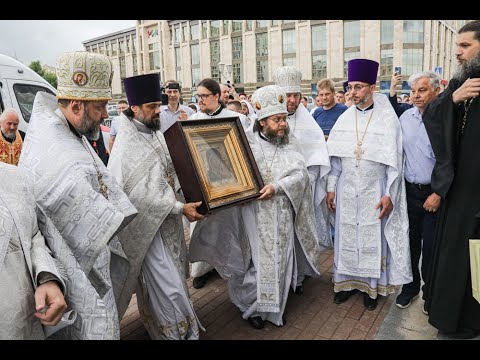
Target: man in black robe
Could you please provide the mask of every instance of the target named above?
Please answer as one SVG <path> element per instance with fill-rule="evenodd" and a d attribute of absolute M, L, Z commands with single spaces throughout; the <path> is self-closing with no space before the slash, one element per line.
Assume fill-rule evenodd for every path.
<path fill-rule="evenodd" d="M 451 80 L 447 89 L 433 102 L 427 108 L 423 118 L 436 158 L 437 164 L 433 171 L 431 184 L 432 190 L 441 196 L 443 200 L 440 206 L 430 268 L 430 278 L 427 282 L 425 310 L 429 312 L 429 323 L 451 338 L 472 338 L 480 335 L 480 305 L 472 294 L 469 254 L 469 238 L 480 238 L 480 162 L 478 158 L 480 150 L 480 76 L 480 20 L 467 23 L 458 31 L 456 55 L 460 67 Z"/>

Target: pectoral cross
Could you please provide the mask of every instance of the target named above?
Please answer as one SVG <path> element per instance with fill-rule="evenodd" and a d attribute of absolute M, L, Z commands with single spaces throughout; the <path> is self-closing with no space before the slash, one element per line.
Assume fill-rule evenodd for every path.
<path fill-rule="evenodd" d="M 270 184 L 273 182 L 273 177 L 270 169 L 267 169 L 267 173 L 264 179 L 265 185 Z"/>
<path fill-rule="evenodd" d="M 354 151 L 355 156 L 357 161 L 361 160 L 363 155 L 365 151 L 366 150 L 362 149 L 362 142 L 359 141 L 357 144 L 357 146 Z"/>
<path fill-rule="evenodd" d="M 102 195 L 108 200 L 108 189 L 104 182 L 103 181 L 102 176 L 98 171 L 97 175 L 99 183 L 99 190 Z"/>

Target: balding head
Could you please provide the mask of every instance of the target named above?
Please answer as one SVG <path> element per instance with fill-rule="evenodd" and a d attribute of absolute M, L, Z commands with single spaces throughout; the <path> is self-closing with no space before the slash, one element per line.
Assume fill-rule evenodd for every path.
<path fill-rule="evenodd" d="M 19 123 L 19 118 L 18 114 L 15 109 L 11 108 L 7 108 L 0 116 L 0 124 L 1 130 L 5 138 L 10 139 L 15 139 L 16 133 Z"/>

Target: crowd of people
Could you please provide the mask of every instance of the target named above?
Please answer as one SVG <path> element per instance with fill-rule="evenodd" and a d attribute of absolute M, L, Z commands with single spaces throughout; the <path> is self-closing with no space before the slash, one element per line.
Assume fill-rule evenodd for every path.
<path fill-rule="evenodd" d="M 205 78 L 197 84 L 195 104 L 181 105 L 181 85 L 175 80 L 166 80 L 163 94 L 158 73 L 124 78 L 127 100 L 118 103 L 120 114 L 112 123 L 110 144 L 103 143 L 99 124 L 108 117 L 106 106 L 111 98 L 112 61 L 106 55 L 79 51 L 62 54 L 57 61 L 57 96 L 41 92 L 36 94 L 27 135 L 18 131 L 18 113 L 8 108 L 0 116 L 0 188 L 0 290 L 0 339 L 120 339 L 120 322 L 135 292 L 141 317 L 151 339 L 198 339 L 204 328 L 195 312 L 185 279 L 192 275 L 195 289 L 205 286 L 213 270 L 228 282 L 229 298 L 253 328 L 262 329 L 267 321 L 282 327 L 288 320 L 284 312 L 290 294 L 303 295 L 305 277 L 320 277 L 320 253 L 333 248 L 332 301 L 338 305 L 361 291 L 365 309 L 375 310 L 379 297 L 396 293 L 395 306 L 407 309 L 422 293 L 424 301 L 423 309 L 431 325 L 452 338 L 473 338 L 480 334 L 480 303 L 473 297 L 468 241 L 480 237 L 480 191 L 476 183 L 480 175 L 480 163 L 474 160 L 480 132 L 480 102 L 480 21 L 470 21 L 458 31 L 456 56 L 459 68 L 442 93 L 438 74 L 428 71 L 412 74 L 408 80 L 411 89 L 409 99 L 398 102 L 396 88 L 403 78 L 394 72 L 389 95 L 375 92 L 379 63 L 362 57 L 348 61 L 348 78 L 339 92 L 330 78 L 318 80 L 316 106 L 311 112 L 301 91 L 302 72 L 292 65 L 273 70 L 274 85 L 261 87 L 250 94 L 237 94 L 232 84 Z M 238 116 L 264 184 L 257 199 L 203 215 L 197 211 L 202 201 L 187 203 L 164 134 L 176 121 L 225 118 Z M 209 163 L 223 162 L 220 151 L 211 148 Z M 209 177 L 219 180 L 213 164 L 209 169 Z M 187 249 L 185 228 L 192 238 Z"/>

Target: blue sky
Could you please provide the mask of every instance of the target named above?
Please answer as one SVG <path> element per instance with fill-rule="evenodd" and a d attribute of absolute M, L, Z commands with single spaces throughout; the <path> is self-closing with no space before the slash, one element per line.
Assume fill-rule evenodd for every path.
<path fill-rule="evenodd" d="M 57 56 L 64 52 L 79 50 L 83 50 L 82 42 L 94 38 L 110 33 L 132 27 L 136 25 L 136 20 L 0 20 L 0 53 L 13 57 L 27 65 L 32 61 L 39 60 L 42 65 L 46 64 L 54 67 Z"/>

